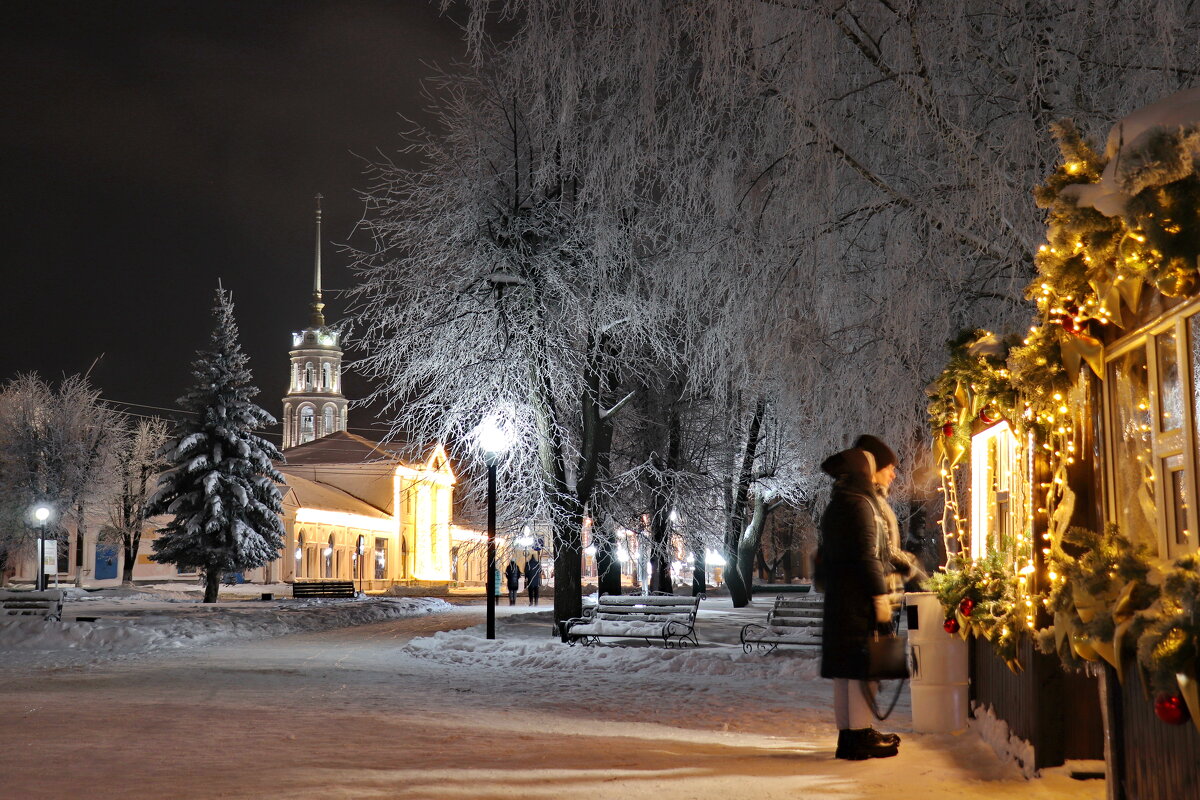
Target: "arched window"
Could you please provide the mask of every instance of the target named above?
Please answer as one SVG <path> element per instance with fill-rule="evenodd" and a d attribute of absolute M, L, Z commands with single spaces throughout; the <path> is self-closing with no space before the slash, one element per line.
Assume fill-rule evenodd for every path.
<path fill-rule="evenodd" d="M 292 386 L 293 390 L 301 390 L 300 372 L 300 368 L 298 363 L 294 363 L 292 371 Z"/>
<path fill-rule="evenodd" d="M 332 391 L 332 374 L 331 365 L 328 361 L 321 364 L 322 376 L 322 388 L 327 391 Z"/>
<path fill-rule="evenodd" d="M 301 409 L 300 416 L 300 433 L 299 442 L 304 443 L 313 440 L 315 436 L 314 431 L 314 410 L 312 406 L 305 406 Z"/>
<path fill-rule="evenodd" d="M 328 435 L 335 431 L 335 409 L 333 405 L 325 405 L 323 413 L 323 422 L 322 435 Z"/>
<path fill-rule="evenodd" d="M 361 580 L 366 578 L 365 570 L 363 566 L 366 543 L 364 536 L 359 535 L 357 541 L 353 558 L 353 563 L 354 567 L 353 572 L 355 577 Z"/>
<path fill-rule="evenodd" d="M 295 578 L 299 579 L 303 577 L 303 561 L 305 542 L 304 534 L 300 533 L 298 537 L 297 545 L 294 556 L 295 560 Z"/>
<path fill-rule="evenodd" d="M 324 552 L 324 577 L 328 579 L 334 577 L 334 536 L 331 534 L 328 540 L 328 545 Z"/>
<path fill-rule="evenodd" d="M 311 391 L 314 387 L 314 380 L 315 378 L 313 362 L 307 362 L 305 368 L 305 382 L 304 389 Z"/>

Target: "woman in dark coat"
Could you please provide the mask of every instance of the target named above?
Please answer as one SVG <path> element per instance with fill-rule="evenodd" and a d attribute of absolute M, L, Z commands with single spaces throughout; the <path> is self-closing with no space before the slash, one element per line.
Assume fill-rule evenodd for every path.
<path fill-rule="evenodd" d="M 520 569 L 513 558 L 510 561 L 505 570 L 506 584 L 508 592 L 510 605 L 516 605 L 516 595 L 519 588 L 519 582 L 522 574 Z"/>
<path fill-rule="evenodd" d="M 540 562 L 535 554 L 527 560 L 525 572 L 525 579 L 529 605 L 538 605 L 539 594 L 542 576 L 542 570 Z"/>
<path fill-rule="evenodd" d="M 820 558 L 825 587 L 821 669 L 822 677 L 834 679 L 834 703 L 839 733 L 836 757 L 854 760 L 897 755 L 899 736 L 879 733 L 870 726 L 873 718 L 866 694 L 874 689 L 867 681 L 867 641 L 873 634 L 891 623 L 891 607 L 888 594 L 887 526 L 878 507 L 874 485 L 875 466 L 872 454 L 857 447 L 830 456 L 820 467 L 835 479 L 830 501 L 821 519 Z"/>

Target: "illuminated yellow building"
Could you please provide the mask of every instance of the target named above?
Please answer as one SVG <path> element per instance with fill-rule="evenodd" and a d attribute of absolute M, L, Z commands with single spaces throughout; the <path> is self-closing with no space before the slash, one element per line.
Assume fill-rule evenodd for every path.
<path fill-rule="evenodd" d="M 284 557 L 270 567 L 263 580 L 352 580 L 364 590 L 383 590 L 395 584 L 448 583 L 451 579 L 451 512 L 455 479 L 442 446 L 434 446 L 423 464 L 406 464 L 392 452 L 371 441 L 345 430 L 284 450 L 285 463 L 277 465 L 286 482 L 282 489 L 286 535 Z"/>

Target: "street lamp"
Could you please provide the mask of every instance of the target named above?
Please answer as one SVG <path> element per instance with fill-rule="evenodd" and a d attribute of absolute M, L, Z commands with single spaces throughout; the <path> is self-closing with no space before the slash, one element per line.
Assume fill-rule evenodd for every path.
<path fill-rule="evenodd" d="M 38 566 L 37 585 L 37 591 L 44 591 L 47 587 L 47 579 L 45 571 L 45 539 L 46 525 L 52 513 L 51 508 L 43 503 L 33 507 L 32 515 L 38 524 L 39 528 Z"/>
<path fill-rule="evenodd" d="M 510 447 L 511 441 L 508 433 L 499 426 L 493 418 L 482 423 L 476 431 L 476 444 L 486 464 L 488 477 L 487 536 L 487 571 L 485 592 L 487 600 L 486 629 L 486 639 L 495 639 L 495 587 L 497 578 L 495 533 L 496 521 L 496 465 Z"/>

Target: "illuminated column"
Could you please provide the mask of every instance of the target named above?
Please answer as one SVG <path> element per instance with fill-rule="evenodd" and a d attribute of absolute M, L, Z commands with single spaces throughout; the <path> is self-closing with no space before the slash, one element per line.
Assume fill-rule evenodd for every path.
<path fill-rule="evenodd" d="M 431 526 L 434 520 L 431 505 L 431 486 L 427 483 L 420 483 L 415 486 L 415 520 L 414 543 L 415 556 L 414 573 L 418 579 L 430 580 L 436 578 L 431 539 Z"/>

